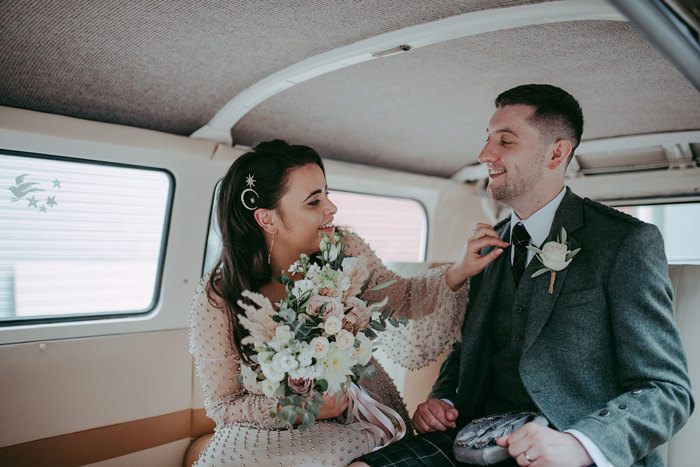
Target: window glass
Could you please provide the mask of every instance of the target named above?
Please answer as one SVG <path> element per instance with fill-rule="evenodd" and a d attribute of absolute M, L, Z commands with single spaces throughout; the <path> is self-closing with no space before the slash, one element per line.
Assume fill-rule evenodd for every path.
<path fill-rule="evenodd" d="M 683 203 L 678 204 L 641 205 L 635 206 L 620 206 L 616 208 L 646 222 L 654 224 L 659 228 L 664 238 L 667 258 L 669 263 L 684 264 L 700 264 L 700 213 L 700 203 Z"/>
<path fill-rule="evenodd" d="M 367 241 L 383 262 L 419 262 L 424 260 L 427 240 L 427 218 L 424 207 L 416 200 L 338 191 L 331 191 L 330 198 L 338 209 L 334 222 L 337 226 L 349 227 Z"/>
<path fill-rule="evenodd" d="M 427 241 L 427 218 L 424 207 L 416 200 L 338 191 L 331 191 L 330 199 L 339 208 L 334 220 L 336 226 L 347 227 L 356 232 L 369 243 L 383 262 L 418 262 L 424 260 Z M 221 242 L 214 207 L 212 213 L 203 271 L 210 271 L 216 262 L 221 246 Z"/>
<path fill-rule="evenodd" d="M 2 150 L 0 154 L 0 272 L 0 323 L 15 324 L 36 320 L 44 322 L 147 312 L 156 302 L 173 183 L 169 174 L 160 170 L 99 163 L 89 163 Z"/>

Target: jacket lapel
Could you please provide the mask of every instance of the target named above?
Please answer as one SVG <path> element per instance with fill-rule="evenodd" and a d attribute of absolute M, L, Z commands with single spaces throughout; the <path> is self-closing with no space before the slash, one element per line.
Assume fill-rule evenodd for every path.
<path fill-rule="evenodd" d="M 535 255 L 526 269 L 516 295 L 516 302 L 527 303 L 527 297 L 530 297 L 529 301 L 527 321 L 525 332 L 523 353 L 527 351 L 541 331 L 552 311 L 566 279 L 569 267 L 557 272 L 555 278 L 553 293 L 549 295 L 550 273 L 545 273 L 535 278 L 531 278 L 532 274 L 544 267 Z M 561 232 L 562 227 L 566 228 L 568 242 L 571 250 L 578 248 L 579 244 L 575 237 L 575 233 L 583 224 L 583 204 L 581 198 L 572 193 L 570 189 L 566 187 L 566 193 L 555 215 L 548 238 L 545 243 L 551 239 L 555 239 Z"/>

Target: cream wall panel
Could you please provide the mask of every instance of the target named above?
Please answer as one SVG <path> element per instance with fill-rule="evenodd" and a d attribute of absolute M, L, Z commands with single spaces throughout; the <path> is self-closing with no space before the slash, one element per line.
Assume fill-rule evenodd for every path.
<path fill-rule="evenodd" d="M 190 408 L 191 390 L 192 360 L 188 353 L 186 329 L 80 339 L 51 341 L 0 346 L 0 420 L 0 447 L 29 441 L 164 414 Z"/>
<path fill-rule="evenodd" d="M 95 463 L 86 464 L 86 467 L 129 467 L 138 466 L 161 467 L 181 467 L 187 449 L 191 441 L 189 438 L 145 450 Z"/>

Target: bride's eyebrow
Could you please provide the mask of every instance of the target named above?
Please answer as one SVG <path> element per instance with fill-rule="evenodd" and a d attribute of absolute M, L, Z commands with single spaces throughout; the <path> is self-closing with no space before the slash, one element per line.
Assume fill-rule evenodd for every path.
<path fill-rule="evenodd" d="M 314 191 L 309 195 L 306 197 L 304 201 L 305 201 L 317 194 L 319 194 L 323 192 L 324 191 L 319 189 Z"/>

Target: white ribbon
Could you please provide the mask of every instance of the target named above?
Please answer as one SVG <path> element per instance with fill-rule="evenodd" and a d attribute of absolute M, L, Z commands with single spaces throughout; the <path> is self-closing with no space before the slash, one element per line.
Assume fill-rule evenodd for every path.
<path fill-rule="evenodd" d="M 345 389 L 349 397 L 348 416 L 347 423 L 353 423 L 354 418 L 358 420 L 355 423 L 359 424 L 362 428 L 370 431 L 379 442 L 373 450 L 373 452 L 393 442 L 400 440 L 406 434 L 406 427 L 403 419 L 398 413 L 389 407 L 378 402 L 354 383 Z"/>

